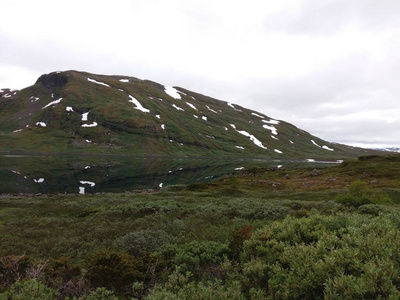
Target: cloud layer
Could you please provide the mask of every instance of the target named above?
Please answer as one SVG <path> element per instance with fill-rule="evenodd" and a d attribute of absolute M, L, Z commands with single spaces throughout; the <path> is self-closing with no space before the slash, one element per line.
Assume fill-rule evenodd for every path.
<path fill-rule="evenodd" d="M 168 85 L 180 86 L 256 110 L 275 118 L 282 119 L 327 140 L 350 144 L 400 146 L 397 129 L 400 124 L 400 104 L 398 100 L 400 86 L 397 82 L 400 70 L 400 20 L 397 15 L 400 5 L 397 0 L 345 0 L 323 1 L 308 0 L 258 1 L 196 1 L 160 0 L 68 1 L 3 1 L 0 5 L 2 16 L 0 22 L 0 87 L 20 88 L 33 84 L 39 75 L 53 71 L 74 69 L 97 73 L 130 75 L 140 78 L 153 80 Z"/>

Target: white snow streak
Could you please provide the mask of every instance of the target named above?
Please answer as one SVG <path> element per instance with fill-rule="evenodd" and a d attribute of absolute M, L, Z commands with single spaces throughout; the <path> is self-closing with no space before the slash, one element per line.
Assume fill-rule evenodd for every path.
<path fill-rule="evenodd" d="M 178 110 L 184 111 L 184 109 L 182 109 L 182 108 L 177 106 L 174 104 L 171 106 Z"/>
<path fill-rule="evenodd" d="M 334 151 L 334 149 L 328 147 L 328 146 L 325 145 L 321 147 L 323 148 L 323 149 L 331 151 Z"/>
<path fill-rule="evenodd" d="M 119 81 L 124 83 L 128 83 L 129 81 L 129 79 L 120 79 Z"/>
<path fill-rule="evenodd" d="M 217 112 L 209 107 L 210 106 L 206 105 L 206 108 L 211 111 L 217 114 Z"/>
<path fill-rule="evenodd" d="M 156 118 L 160 119 L 162 117 L 160 115 L 156 115 Z"/>
<path fill-rule="evenodd" d="M 312 143 L 316 146 L 321 148 L 321 146 L 317 144 L 314 140 L 311 140 Z"/>
<path fill-rule="evenodd" d="M 67 106 L 66 109 L 66 111 L 71 112 L 73 112 L 73 108 L 69 106 Z"/>
<path fill-rule="evenodd" d="M 166 93 L 170 96 L 175 99 L 181 99 L 181 97 L 177 90 L 174 88 L 170 86 L 165 86 L 164 89 L 165 93 Z"/>
<path fill-rule="evenodd" d="M 238 109 L 237 109 L 232 105 L 234 104 L 228 103 L 226 104 L 231 107 L 236 111 L 242 112 L 242 110 Z"/>
<path fill-rule="evenodd" d="M 272 134 L 277 135 L 278 133 L 276 127 L 267 125 L 263 125 L 263 129 L 264 128 L 271 131 Z"/>
<path fill-rule="evenodd" d="M 91 123 L 93 124 L 83 124 L 82 127 L 95 127 L 99 124 L 96 122 Z"/>
<path fill-rule="evenodd" d="M 38 179 L 34 179 L 34 182 L 37 183 L 43 183 L 45 179 L 44 178 L 40 178 Z"/>
<path fill-rule="evenodd" d="M 165 124 L 161 124 L 161 127 L 164 131 L 165 129 Z"/>
<path fill-rule="evenodd" d="M 237 168 L 233 169 L 235 170 L 243 170 L 245 168 L 243 167 L 239 167 Z"/>
<path fill-rule="evenodd" d="M 206 116 L 202 116 L 202 119 L 206 121 L 208 120 Z"/>
<path fill-rule="evenodd" d="M 237 148 L 242 150 L 246 149 L 242 146 L 234 146 Z"/>
<path fill-rule="evenodd" d="M 320 148 L 322 148 L 326 150 L 333 151 L 335 150 L 331 148 L 329 148 L 329 147 L 325 145 L 321 146 L 317 144 L 314 140 L 311 140 L 312 143 L 316 146 Z"/>
<path fill-rule="evenodd" d="M 128 101 L 131 102 L 137 106 L 135 107 L 133 108 L 136 109 L 146 113 L 148 113 L 151 111 L 148 109 L 144 108 L 138 100 L 133 97 L 134 96 L 129 95 L 129 97 L 132 99 Z"/>
<path fill-rule="evenodd" d="M 42 122 L 38 122 L 37 121 L 36 126 L 40 126 L 39 125 L 43 127 L 46 127 L 47 126 L 46 123 Z"/>
<path fill-rule="evenodd" d="M 87 77 L 88 81 L 101 85 L 108 87 L 111 87 L 107 84 L 102 82 L 99 82 L 93 79 L 89 78 L 88 79 Z"/>
<path fill-rule="evenodd" d="M 83 113 L 82 116 L 81 120 L 83 121 L 87 121 L 88 120 L 88 116 L 89 112 L 85 113 Z"/>
<path fill-rule="evenodd" d="M 265 118 L 265 117 L 260 115 L 253 112 L 252 114 L 251 112 L 251 114 L 260 118 Z"/>
<path fill-rule="evenodd" d="M 193 114 L 193 116 L 196 118 L 200 118 L 198 116 Z"/>
<path fill-rule="evenodd" d="M 53 101 L 48 104 L 41 109 L 44 109 L 52 105 L 58 104 L 63 98 L 59 98 L 59 99 Z"/>
<path fill-rule="evenodd" d="M 264 146 L 261 141 L 260 141 L 253 135 L 243 130 L 241 131 L 237 130 L 235 125 L 234 124 L 230 124 L 237 132 L 245 136 L 249 137 L 250 140 L 256 145 L 261 148 L 266 149 L 268 148 Z"/>
<path fill-rule="evenodd" d="M 195 110 L 198 111 L 198 109 L 192 104 L 188 102 L 186 102 L 186 104 Z"/>
<path fill-rule="evenodd" d="M 263 120 L 261 121 L 268 124 L 277 125 L 281 122 L 277 120 L 269 119 L 271 120 Z"/>
<path fill-rule="evenodd" d="M 81 184 L 87 184 L 91 186 L 92 187 L 96 186 L 95 185 L 95 183 L 90 181 L 80 181 Z"/>
<path fill-rule="evenodd" d="M 283 152 L 277 149 L 274 149 L 275 152 L 280 154 L 284 153 Z"/>

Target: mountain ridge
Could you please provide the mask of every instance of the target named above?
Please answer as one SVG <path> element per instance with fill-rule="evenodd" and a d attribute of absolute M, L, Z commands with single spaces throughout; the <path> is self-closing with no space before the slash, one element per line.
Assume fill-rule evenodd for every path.
<path fill-rule="evenodd" d="M 336 159 L 354 157 L 367 154 L 372 151 L 325 141 L 285 121 L 274 119 L 264 114 L 223 100 L 219 100 L 178 86 L 169 87 L 150 80 L 142 80 L 135 77 L 119 75 L 103 75 L 71 70 L 62 72 L 54 72 L 40 76 L 35 84 L 19 91 L 1 90 L 0 95 L 0 151 L 64 152 L 73 153 L 105 153 L 143 155 L 218 156 L 284 159 Z"/>

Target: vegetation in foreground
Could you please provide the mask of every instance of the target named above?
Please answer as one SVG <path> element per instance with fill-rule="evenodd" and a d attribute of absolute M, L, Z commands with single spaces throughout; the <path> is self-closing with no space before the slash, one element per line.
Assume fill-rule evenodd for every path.
<path fill-rule="evenodd" d="M 135 193 L 86 195 L 52 195 L 33 197 L 0 197 L 0 299 L 258 299 L 398 299 L 400 295 L 400 188 L 400 156 L 364 158 L 334 167 L 317 170 L 307 169 L 259 169 L 245 170 L 239 175 L 226 176 L 208 184 L 165 187 L 155 194 Z"/>

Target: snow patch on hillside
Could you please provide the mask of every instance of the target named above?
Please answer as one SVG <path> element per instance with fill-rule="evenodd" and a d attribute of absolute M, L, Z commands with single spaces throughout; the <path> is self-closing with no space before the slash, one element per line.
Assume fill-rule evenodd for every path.
<path fill-rule="evenodd" d="M 227 105 L 234 109 L 236 111 L 242 112 L 242 110 L 235 108 L 233 104 L 229 103 L 227 103 Z"/>
<path fill-rule="evenodd" d="M 129 79 L 120 79 L 119 81 L 124 83 L 128 83 L 129 81 Z"/>
<path fill-rule="evenodd" d="M 325 145 L 321 146 L 317 144 L 314 140 L 311 140 L 312 143 L 316 146 L 323 149 L 330 151 L 334 151 L 334 149 L 330 148 L 329 147 Z"/>
<path fill-rule="evenodd" d="M 38 122 L 37 121 L 36 126 L 46 127 L 47 126 L 46 123 L 42 122 Z"/>
<path fill-rule="evenodd" d="M 161 127 L 164 131 L 165 129 L 165 124 L 161 124 Z"/>
<path fill-rule="evenodd" d="M 58 99 L 53 101 L 48 104 L 41 109 L 44 109 L 48 107 L 59 103 L 64 98 L 60 98 Z"/>
<path fill-rule="evenodd" d="M 201 118 L 205 121 L 207 121 L 208 120 L 206 116 L 202 116 Z"/>
<path fill-rule="evenodd" d="M 328 147 L 328 146 L 325 145 L 321 147 L 323 148 L 323 149 L 331 151 L 334 151 L 334 149 Z"/>
<path fill-rule="evenodd" d="M 88 81 L 101 85 L 108 87 L 109 87 L 111 86 L 105 83 L 96 81 L 96 80 L 90 78 L 86 78 L 88 79 Z"/>
<path fill-rule="evenodd" d="M 271 131 L 272 134 L 277 135 L 278 133 L 276 127 L 275 128 L 272 124 L 271 126 L 269 125 L 263 125 L 263 129 L 264 128 Z"/>
<path fill-rule="evenodd" d="M 239 133 L 247 137 L 257 146 L 263 149 L 267 149 L 268 148 L 264 146 L 260 140 L 259 140 L 253 135 L 243 130 L 237 130 L 235 125 L 234 124 L 230 124 L 232 128 L 233 128 Z"/>
<path fill-rule="evenodd" d="M 269 119 L 271 120 L 263 120 L 261 121 L 268 124 L 277 125 L 281 122 L 277 120 Z"/>
<path fill-rule="evenodd" d="M 39 97 L 31 96 L 29 99 L 32 101 L 30 102 L 35 102 L 39 100 L 40 98 Z"/>
<path fill-rule="evenodd" d="M 66 108 L 67 113 L 68 112 L 73 112 L 74 111 L 72 107 L 68 106 Z"/>
<path fill-rule="evenodd" d="M 252 114 L 251 112 L 251 114 L 260 118 L 265 118 L 265 117 L 260 115 L 253 112 Z"/>
<path fill-rule="evenodd" d="M 173 107 L 178 110 L 184 111 L 184 109 L 175 105 L 174 103 L 172 106 Z"/>
<path fill-rule="evenodd" d="M 179 94 L 178 89 L 177 91 L 174 87 L 170 86 L 165 86 L 164 89 L 165 93 L 172 97 L 172 98 L 177 99 L 181 99 L 181 95 Z"/>
<path fill-rule="evenodd" d="M 197 115 L 193 114 L 193 115 L 195 118 L 199 118 Z"/>
<path fill-rule="evenodd" d="M 91 186 L 92 187 L 96 186 L 95 185 L 95 183 L 90 181 L 80 181 L 81 184 L 86 184 Z"/>
<path fill-rule="evenodd" d="M 217 112 L 209 107 L 210 106 L 206 105 L 206 108 L 212 112 L 217 114 Z"/>
<path fill-rule="evenodd" d="M 96 122 L 91 123 L 93 124 L 83 124 L 82 127 L 95 127 L 99 124 Z"/>
<path fill-rule="evenodd" d="M 129 96 L 131 100 L 128 101 L 136 105 L 137 106 L 133 108 L 136 109 L 146 113 L 148 113 L 151 111 L 148 109 L 144 108 L 138 100 L 133 97 L 134 96 L 129 95 Z"/>
<path fill-rule="evenodd" d="M 83 113 L 82 116 L 81 120 L 83 121 L 87 121 L 88 120 L 88 116 L 89 112 L 85 113 Z"/>
<path fill-rule="evenodd" d="M 198 109 L 192 104 L 188 102 L 186 102 L 186 104 L 195 110 L 198 111 Z"/>
<path fill-rule="evenodd" d="M 284 153 L 283 152 L 277 149 L 274 149 L 275 152 L 280 154 Z"/>
<path fill-rule="evenodd" d="M 160 119 L 162 117 L 160 115 L 156 115 L 156 118 Z"/>
<path fill-rule="evenodd" d="M 242 150 L 246 149 L 242 146 L 234 146 L 237 148 Z"/>

